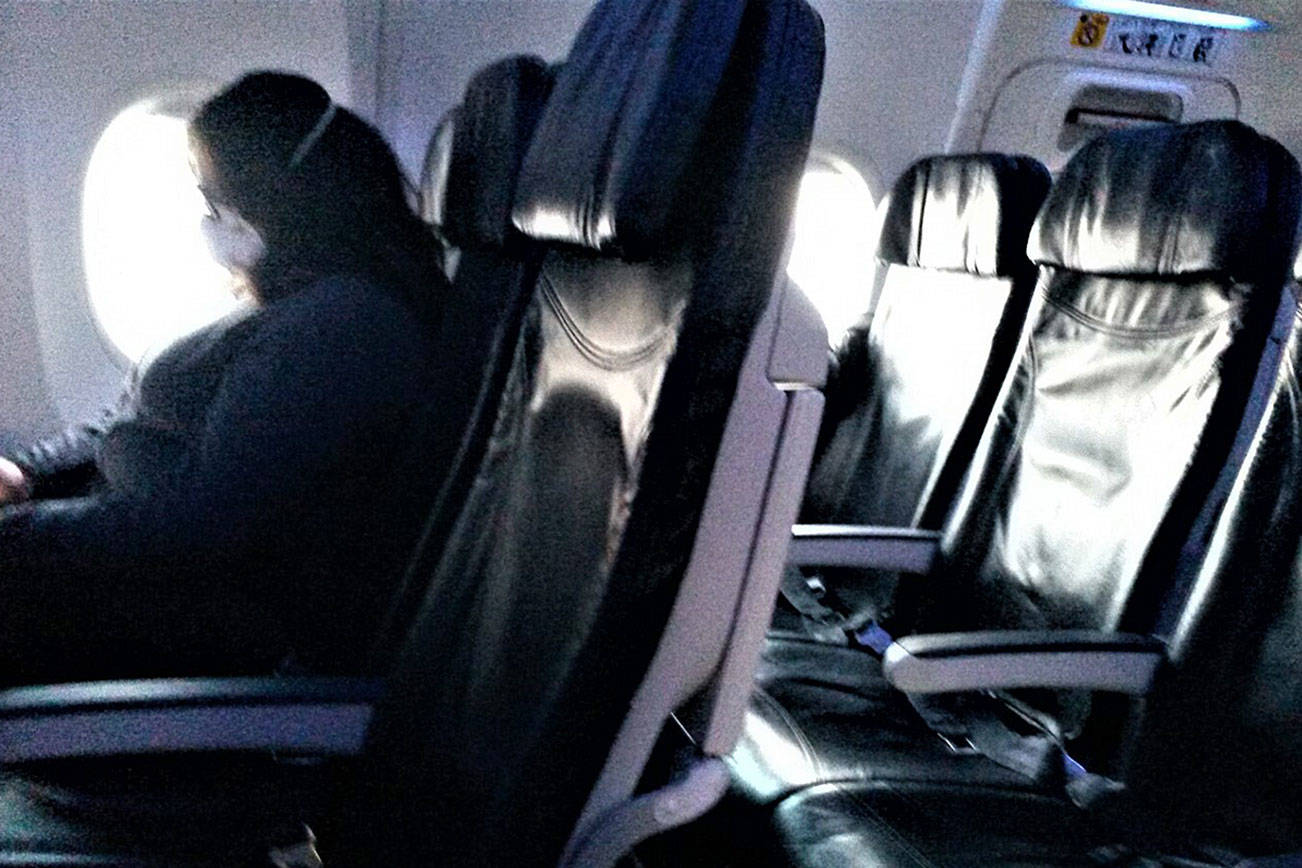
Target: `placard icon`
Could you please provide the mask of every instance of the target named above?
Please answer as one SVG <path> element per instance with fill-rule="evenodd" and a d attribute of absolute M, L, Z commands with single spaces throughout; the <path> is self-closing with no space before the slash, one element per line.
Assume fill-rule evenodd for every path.
<path fill-rule="evenodd" d="M 1103 45 L 1110 19 L 1108 15 L 1100 13 L 1082 13 L 1073 31 L 1070 41 L 1071 45 L 1083 48 L 1097 48 Z"/>

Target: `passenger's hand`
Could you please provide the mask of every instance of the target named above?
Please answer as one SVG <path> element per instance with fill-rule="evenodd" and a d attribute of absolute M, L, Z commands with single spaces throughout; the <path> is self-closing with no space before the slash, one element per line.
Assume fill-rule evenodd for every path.
<path fill-rule="evenodd" d="M 0 506 L 19 503 L 30 498 L 30 484 L 21 469 L 14 463 L 0 456 Z"/>

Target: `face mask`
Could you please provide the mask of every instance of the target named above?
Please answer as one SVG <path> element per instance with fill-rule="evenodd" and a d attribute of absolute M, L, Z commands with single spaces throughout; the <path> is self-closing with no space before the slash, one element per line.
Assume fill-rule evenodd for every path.
<path fill-rule="evenodd" d="M 265 256 L 265 243 L 256 229 L 232 209 L 218 204 L 214 212 L 203 217 L 201 226 L 210 254 L 217 263 L 234 272 L 248 272 Z"/>
<path fill-rule="evenodd" d="M 200 187 L 210 212 L 202 219 L 201 226 L 210 254 L 216 262 L 233 272 L 247 273 L 266 255 L 265 243 L 256 229 L 232 208 L 216 202 Z M 330 101 L 310 131 L 300 140 L 288 163 L 288 170 L 296 168 L 320 139 L 336 115 L 337 107 Z"/>

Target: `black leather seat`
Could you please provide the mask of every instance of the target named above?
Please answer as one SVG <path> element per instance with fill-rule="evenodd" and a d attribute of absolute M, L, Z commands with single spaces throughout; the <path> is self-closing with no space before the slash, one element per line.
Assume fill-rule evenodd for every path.
<path fill-rule="evenodd" d="M 1147 597 L 1127 621 L 1145 620 L 1166 639 L 1168 665 L 1157 688 L 1146 699 L 1137 734 L 1132 733 L 1122 768 L 1126 788 L 1083 808 L 1052 792 L 1021 793 L 1003 788 L 942 786 L 926 782 L 872 781 L 811 787 L 784 801 L 774 813 L 774 830 L 761 857 L 771 864 L 873 866 L 989 866 L 1161 865 L 1283 868 L 1302 861 L 1302 816 L 1297 809 L 1297 782 L 1302 774 L 1302 665 L 1297 638 L 1302 632 L 1302 432 L 1302 312 L 1288 295 L 1283 302 L 1294 308 L 1278 368 L 1255 398 L 1265 408 L 1214 528 L 1207 535 L 1209 556 L 1194 570 L 1175 570 L 1186 579 Z M 1284 196 L 1297 182 L 1278 178 Z"/>
<path fill-rule="evenodd" d="M 784 393 L 766 381 L 765 410 L 751 405 L 743 362 L 764 366 L 773 348 L 752 339 L 793 311 L 774 288 L 788 215 L 771 203 L 790 202 L 808 146 L 822 65 L 822 24 L 803 0 L 676 2 L 599 3 L 558 75 L 519 175 L 512 214 L 518 231 L 548 248 L 527 308 L 487 450 L 433 574 L 367 742 L 367 776 L 372 785 L 345 824 L 326 833 L 348 841 L 352 858 L 386 864 L 526 865 L 587 864 L 667 822 L 672 812 L 652 821 L 637 804 L 608 800 L 624 786 L 630 798 L 651 745 L 675 704 L 703 686 L 726 661 L 738 599 L 710 612 L 683 608 L 679 600 L 698 560 L 738 531 L 713 527 L 707 496 L 725 430 L 770 418 L 730 448 L 743 453 L 774 437 L 787 411 L 771 403 Z M 642 686 L 675 650 L 676 623 L 684 618 L 719 638 L 714 664 L 689 652 L 670 679 L 645 698 Z M 661 711 L 647 715 L 639 747 L 628 724 L 644 717 L 643 706 Z M 751 511 L 753 495 L 743 495 L 724 519 Z M 702 587 L 734 579 L 717 572 Z M 639 832 L 609 831 L 621 822 Z"/>
<path fill-rule="evenodd" d="M 1189 719 L 1239 719 L 1239 662 L 1260 653 L 1259 633 L 1239 633 L 1247 605 L 1228 618 L 1206 618 L 1215 599 L 1244 599 L 1242 575 L 1279 575 L 1294 551 L 1260 535 L 1293 499 L 1292 459 L 1267 462 L 1258 457 L 1266 448 L 1295 449 L 1295 375 L 1288 366 L 1276 378 L 1270 347 L 1286 336 L 1296 302 L 1284 289 L 1294 249 L 1299 182 L 1297 164 L 1279 145 L 1232 121 L 1210 123 L 1109 135 L 1082 148 L 1055 185 L 1031 235 L 1030 255 L 1042 268 L 1033 326 L 982 439 L 940 546 L 939 567 L 925 583 L 908 632 L 1016 630 L 908 638 L 888 650 L 887 676 L 906 689 L 926 694 L 973 688 L 1105 686 L 1111 658 L 1078 656 L 1111 630 L 1152 634 L 1167 665 L 1147 703 L 1160 711 L 1141 718 L 1132 703 L 1073 692 L 1017 693 L 1016 706 L 1069 742 L 1074 758 L 1095 772 L 1124 780 L 1145 797 L 1107 797 L 1089 815 L 1075 808 L 1062 787 L 1069 779 L 1100 783 L 1099 777 L 1078 777 L 1050 750 L 1033 776 L 1011 772 L 985 757 L 955 755 L 889 691 L 873 660 L 836 648 L 844 663 L 798 648 L 826 666 L 805 665 L 779 720 L 786 731 L 770 739 L 799 769 L 802 783 L 827 782 L 797 791 L 768 784 L 774 820 L 769 857 L 805 865 L 1102 865 L 1129 846 L 1162 848 L 1155 832 L 1180 815 L 1230 816 L 1250 827 L 1254 810 L 1187 800 L 1188 793 L 1215 791 L 1219 778 L 1190 772 L 1190 744 L 1215 742 L 1214 733 Z M 1222 563 L 1229 546 L 1220 539 L 1250 540 L 1238 554 L 1273 552 L 1263 571 L 1240 572 L 1245 561 Z M 1237 641 L 1214 632 L 1195 655 L 1185 635 L 1201 622 L 1236 632 Z M 1170 822 L 1181 842 L 1245 843 Z M 1247 482 L 1229 485 L 1244 454 L 1262 486 L 1250 503 Z M 1010 705 L 962 699 L 994 715 Z M 1126 721 L 1144 722 L 1140 753 Z M 1284 811 L 1277 790 L 1256 803 Z M 1199 779 L 1202 788 L 1164 786 L 1183 777 Z M 1264 406 L 1283 421 L 1255 424 Z M 841 742 L 863 749 L 848 763 Z M 1278 757 L 1296 752 L 1276 735 Z M 1278 534 L 1296 540 L 1297 524 Z"/>
<path fill-rule="evenodd" d="M 1243 467 L 1228 493 L 1225 509 L 1209 538 L 1210 556 L 1196 573 L 1187 572 L 1175 593 L 1145 602 L 1161 630 L 1170 636 L 1171 673 L 1166 685 L 1150 702 L 1129 778 L 1133 804 L 1187 842 L 1215 844 L 1229 853 L 1257 856 L 1292 853 L 1281 865 L 1302 862 L 1302 815 L 1297 806 L 1297 783 L 1302 774 L 1302 534 L 1302 312 L 1296 310 L 1270 393 L 1262 398 L 1265 419 L 1247 446 Z M 1300 251 L 1290 292 L 1299 296 Z"/>
<path fill-rule="evenodd" d="M 825 393 L 827 402 L 820 445 L 805 493 L 801 522 L 935 528 L 942 520 L 1010 364 L 1034 286 L 1036 271 L 1025 255 L 1025 241 L 1051 181 L 1047 170 L 1031 157 L 973 154 L 934 156 L 919 160 L 903 173 L 888 196 L 878 248 L 878 294 L 858 325 L 851 329 L 835 353 Z M 842 616 L 804 625 L 815 633 L 845 642 L 844 630 L 856 630 L 870 619 L 887 617 L 893 579 L 890 573 L 825 569 L 816 578 L 826 591 L 823 604 Z"/>
<path fill-rule="evenodd" d="M 1035 268 L 1025 256 L 1026 240 L 1049 185 L 1049 173 L 1034 159 L 993 154 L 928 156 L 904 172 L 889 195 L 878 254 L 882 269 L 878 299 L 836 353 L 828 383 L 821 445 L 806 491 L 801 520 L 813 523 L 935 527 L 943 518 L 1010 365 L 1034 290 Z M 842 618 L 830 625 L 793 625 L 780 608 L 766 648 L 742 741 L 733 756 L 740 781 L 757 799 L 805 783 L 851 776 L 884 736 L 900 758 L 914 754 L 917 774 L 927 775 L 942 743 L 913 738 L 914 710 L 902 696 L 880 687 L 876 661 L 858 650 L 825 648 L 807 642 L 810 634 L 836 639 L 880 616 L 890 603 L 893 573 L 824 569 L 817 572 Z M 894 719 L 894 726 L 858 726 L 863 716 Z M 807 732 L 798 735 L 790 726 L 793 713 Z M 772 763 L 774 752 L 787 754 L 787 762 Z"/>

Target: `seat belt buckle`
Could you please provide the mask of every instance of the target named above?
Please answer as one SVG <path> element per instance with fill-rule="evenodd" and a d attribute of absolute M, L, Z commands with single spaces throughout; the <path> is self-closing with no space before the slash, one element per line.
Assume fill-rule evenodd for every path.
<path fill-rule="evenodd" d="M 951 736 L 939 731 L 935 731 L 935 733 L 953 755 L 962 756 L 971 756 L 980 754 L 980 752 L 968 736 Z"/>
<path fill-rule="evenodd" d="M 862 627 L 850 633 L 852 641 L 860 647 L 869 649 L 880 656 L 884 654 L 886 650 L 894 641 L 893 637 L 875 621 L 870 621 Z"/>
<path fill-rule="evenodd" d="M 316 848 L 316 836 L 308 826 L 304 823 L 303 828 L 304 835 L 303 839 L 283 847 L 275 847 L 268 850 L 268 857 L 271 864 L 277 868 L 324 868 L 324 864 Z"/>

